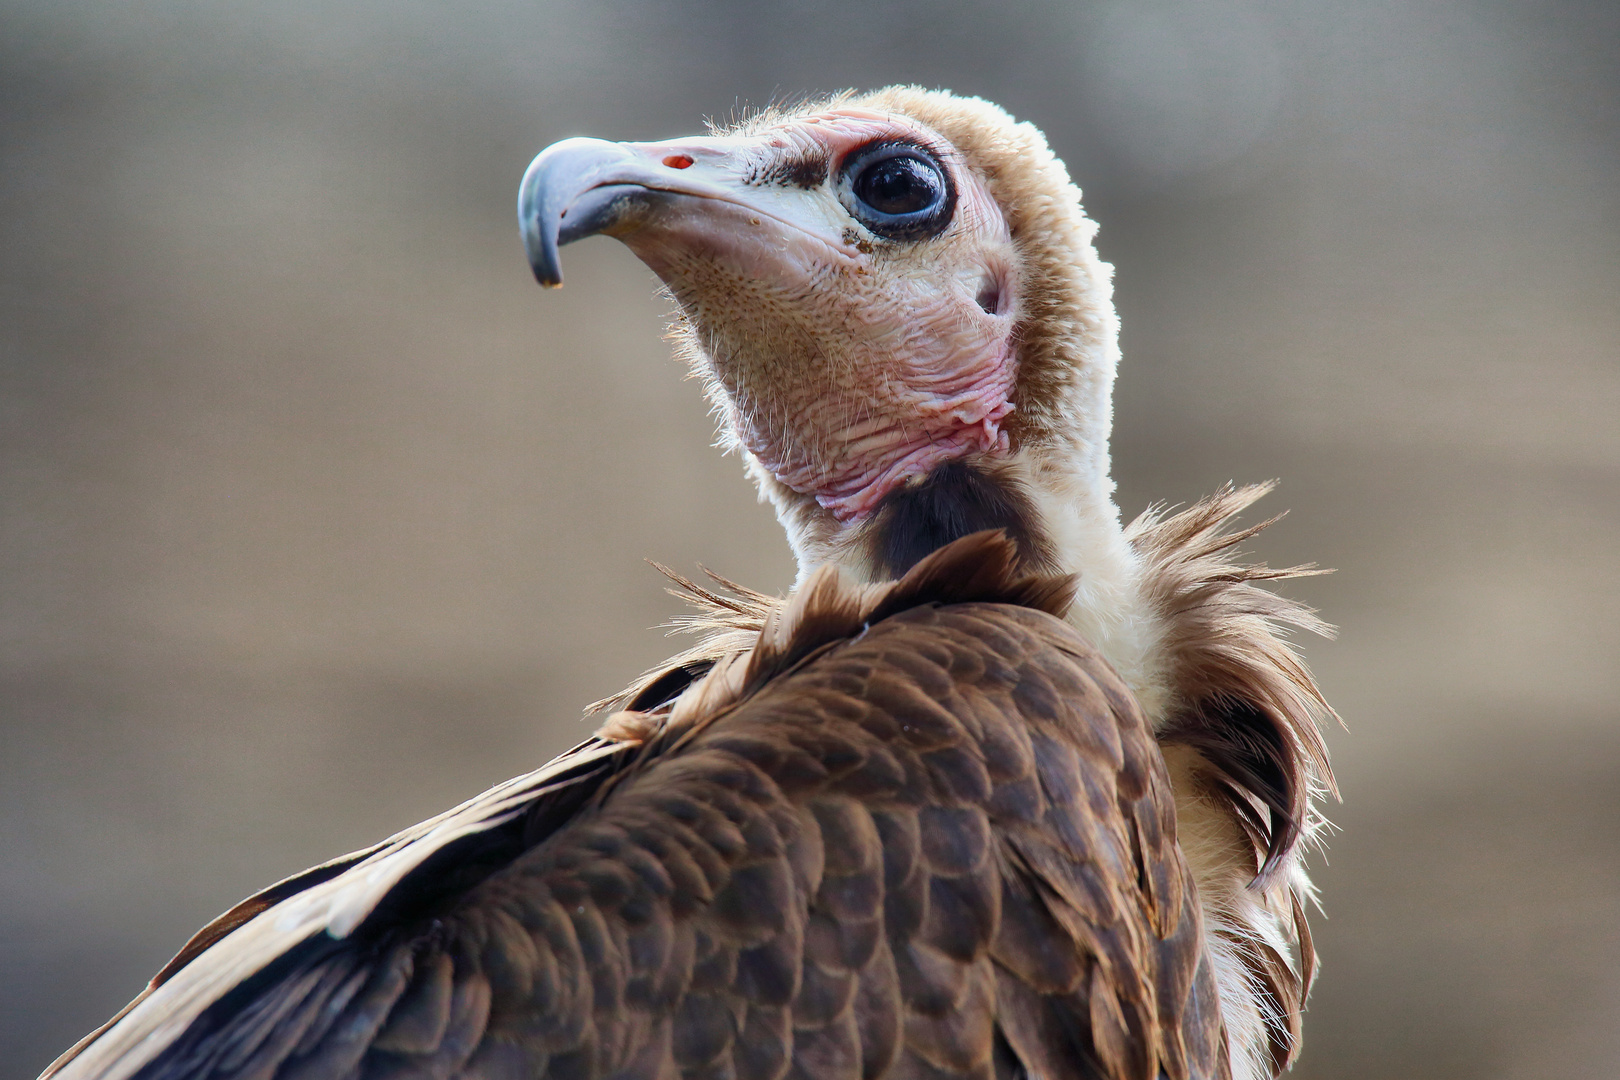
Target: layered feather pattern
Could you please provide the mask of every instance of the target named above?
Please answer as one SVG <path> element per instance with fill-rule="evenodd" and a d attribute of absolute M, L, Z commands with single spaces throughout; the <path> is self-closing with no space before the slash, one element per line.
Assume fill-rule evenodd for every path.
<path fill-rule="evenodd" d="M 1061 620 L 1073 582 L 1018 574 L 1015 545 L 983 533 L 936 552 L 897 585 L 849 586 L 829 570 L 767 616 L 750 650 L 728 656 L 645 729 L 643 738 L 575 755 L 597 764 L 488 819 L 487 828 L 444 845 L 417 831 L 388 850 L 428 845 L 379 891 L 378 864 L 360 860 L 303 891 L 282 887 L 170 970 L 146 1002 L 213 970 L 220 993 L 188 1018 L 154 1008 L 133 1012 L 56 1069 L 57 1077 L 602 1077 L 869 1080 L 891 1077 L 1201 1078 L 1226 1074 L 1215 974 L 1204 958 L 1196 885 L 1178 847 L 1170 782 L 1146 720 L 1109 666 Z M 249 969 L 240 950 L 279 932 L 286 947 Z M 298 904 L 305 891 L 322 891 L 326 924 L 312 924 Z"/>

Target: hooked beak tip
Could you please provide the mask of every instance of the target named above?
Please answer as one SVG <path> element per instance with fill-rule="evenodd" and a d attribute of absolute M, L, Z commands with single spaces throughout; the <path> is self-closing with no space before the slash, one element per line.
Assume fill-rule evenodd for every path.
<path fill-rule="evenodd" d="M 553 262 L 549 267 L 539 262 L 531 261 L 531 266 L 536 280 L 542 288 L 551 289 L 561 288 L 564 284 L 560 268 Z"/>
<path fill-rule="evenodd" d="M 520 228 L 529 263 L 537 281 L 543 287 L 555 287 L 561 284 L 562 278 L 558 248 L 559 216 L 555 207 L 546 204 L 555 201 L 555 195 L 547 200 L 544 185 L 545 177 L 531 167 L 520 191 L 519 208 Z"/>
<path fill-rule="evenodd" d="M 565 140 L 546 149 L 530 164 L 523 177 L 518 200 L 519 222 L 529 262 L 538 283 L 545 288 L 561 287 L 563 279 L 558 248 L 562 245 L 609 229 L 624 206 L 622 186 L 598 193 L 605 181 L 610 184 L 634 157 L 623 145 L 600 140 L 582 138 Z M 574 206 L 585 198 L 587 206 Z"/>

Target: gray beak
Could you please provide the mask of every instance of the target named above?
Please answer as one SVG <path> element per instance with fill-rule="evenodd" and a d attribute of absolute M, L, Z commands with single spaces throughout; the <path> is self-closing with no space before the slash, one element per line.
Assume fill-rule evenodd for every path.
<path fill-rule="evenodd" d="M 559 247 L 598 233 L 622 240 L 661 277 L 667 268 L 659 251 L 678 248 L 701 251 L 714 258 L 729 258 L 758 272 L 781 263 L 788 253 L 808 243 L 807 258 L 824 259 L 830 250 L 846 260 L 860 257 L 835 228 L 805 212 L 797 203 L 798 189 L 761 181 L 760 172 L 781 149 L 768 138 L 756 136 L 704 136 L 657 142 L 618 142 L 576 137 L 546 147 L 530 165 L 521 182 L 518 204 L 519 222 L 531 267 L 542 287 L 562 284 Z"/>
<path fill-rule="evenodd" d="M 518 204 L 520 226 L 531 267 L 541 286 L 554 287 L 563 284 L 558 248 L 576 240 L 602 233 L 612 234 L 644 218 L 649 205 L 665 193 L 644 186 L 639 175 L 647 171 L 637 154 L 622 144 L 587 138 L 570 138 L 547 147 L 528 167 L 521 183 Z"/>

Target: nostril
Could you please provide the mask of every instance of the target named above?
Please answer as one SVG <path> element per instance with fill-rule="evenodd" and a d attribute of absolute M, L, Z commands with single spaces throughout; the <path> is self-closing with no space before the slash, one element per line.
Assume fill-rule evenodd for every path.
<path fill-rule="evenodd" d="M 694 162 L 691 156 L 683 154 L 673 154 L 663 158 L 662 164 L 668 167 L 676 169 L 684 169 L 690 167 Z"/>

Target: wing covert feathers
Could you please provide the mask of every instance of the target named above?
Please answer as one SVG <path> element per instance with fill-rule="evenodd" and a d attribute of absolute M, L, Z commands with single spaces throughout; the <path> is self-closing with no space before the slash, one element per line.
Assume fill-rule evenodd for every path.
<path fill-rule="evenodd" d="M 1178 849 L 1169 777 L 1148 726 L 1119 677 L 1057 615 L 1070 602 L 1067 579 L 1016 577 L 1011 544 L 983 534 L 951 546 L 892 586 L 856 589 L 824 575 L 762 621 L 754 650 L 727 658 L 629 743 L 597 742 L 394 839 L 291 895 L 278 893 L 177 966 L 125 1017 L 56 1068 L 58 1077 L 229 1078 L 445 1077 L 688 1080 L 844 1080 L 1047 1077 L 1146 1079 L 1227 1076 L 1215 974 L 1203 957 L 1196 887 Z M 180 1012 L 147 1007 L 174 998 L 187 1002 Z"/>
<path fill-rule="evenodd" d="M 1306 916 L 1315 894 L 1303 869 L 1302 850 L 1326 827 L 1314 803 L 1323 794 L 1338 795 L 1319 727 L 1336 717 L 1286 634 L 1292 629 L 1330 636 L 1332 631 L 1306 606 L 1261 587 L 1267 582 L 1327 572 L 1308 565 L 1275 569 L 1243 562 L 1237 547 L 1277 519 L 1233 529 L 1232 519 L 1274 488 L 1267 485 L 1230 486 L 1178 513 L 1152 508 L 1126 527 L 1126 536 L 1140 559 L 1139 584 L 1145 616 L 1158 626 L 1171 706 L 1155 718 L 1155 731 L 1171 770 L 1182 845 L 1195 873 L 1221 986 L 1221 1002 L 1241 1079 L 1279 1074 L 1297 1058 L 1302 1010 L 1318 965 Z M 704 641 L 604 704 L 651 699 L 685 682 L 671 676 L 703 670 L 745 651 L 779 601 L 712 575 L 719 589 L 707 589 L 665 570 L 699 611 L 677 626 L 706 634 Z"/>

